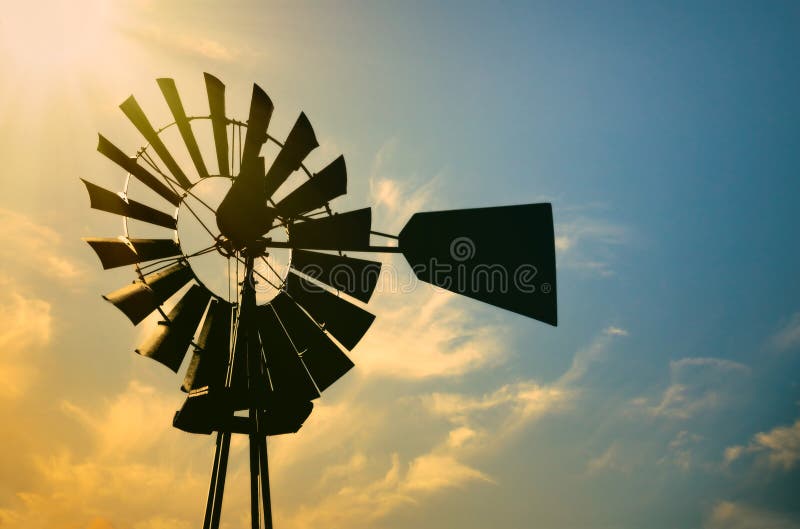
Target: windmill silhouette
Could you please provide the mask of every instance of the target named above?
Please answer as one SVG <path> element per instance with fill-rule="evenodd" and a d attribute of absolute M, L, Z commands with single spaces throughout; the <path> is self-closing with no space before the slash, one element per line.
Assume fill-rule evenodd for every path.
<path fill-rule="evenodd" d="M 547 203 L 416 213 L 397 236 L 372 230 L 370 207 L 336 214 L 328 203 L 347 192 L 347 173 L 342 155 L 314 174 L 302 163 L 318 144 L 308 118 L 302 112 L 282 143 L 267 132 L 274 106 L 264 90 L 254 84 L 247 122 L 226 117 L 224 86 L 216 77 L 204 74 L 210 113 L 198 116 L 187 116 L 173 79 L 156 80 L 175 121 L 156 130 L 132 95 L 119 106 L 148 143 L 131 158 L 100 134 L 97 150 L 127 172 L 123 191 L 118 194 L 84 180 L 92 208 L 122 216 L 124 235 L 116 238 L 86 238 L 105 269 L 134 265 L 136 281 L 104 296 L 136 325 L 157 311 L 162 320 L 136 352 L 160 362 L 177 373 L 190 347 L 194 349 L 181 388 L 188 394 L 172 425 L 189 433 L 216 434 L 216 448 L 203 528 L 219 527 L 232 433 L 250 436 L 251 519 L 253 529 L 272 526 L 266 437 L 297 432 L 311 413 L 315 398 L 354 366 L 344 351 L 353 349 L 376 317 L 361 306 L 369 301 L 380 276 L 380 262 L 351 257 L 344 252 L 402 252 L 419 280 L 555 326 L 557 322 L 555 254 L 551 205 Z M 227 261 L 228 294 L 205 283 L 193 265 L 201 256 L 215 255 Z M 161 137 L 173 127 L 178 130 L 197 176 L 189 179 Z M 196 222 L 208 237 L 206 245 L 190 252 L 182 242 L 178 223 L 179 213 Z M 210 123 L 218 172 L 210 173 L 194 133 Z M 230 185 L 217 205 L 200 194 L 198 185 L 216 178 Z M 130 198 L 134 182 L 143 193 L 154 194 L 172 214 Z M 270 252 L 289 252 L 290 261 L 281 271 L 269 260 Z M 296 170 L 308 178 L 276 200 L 278 190 L 289 185 Z M 164 235 L 157 238 L 136 237 L 135 228 L 147 225 Z M 268 169 L 262 152 L 266 143 L 279 149 Z M 258 285 L 272 285 L 272 297 L 259 304 Z M 393 245 L 373 246 L 372 236 L 396 241 Z M 175 296 L 179 298 L 168 312 L 163 304 Z"/>

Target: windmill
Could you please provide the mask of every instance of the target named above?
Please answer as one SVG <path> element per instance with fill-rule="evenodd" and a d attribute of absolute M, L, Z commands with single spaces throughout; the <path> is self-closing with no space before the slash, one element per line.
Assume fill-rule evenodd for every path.
<path fill-rule="evenodd" d="M 353 349 L 376 318 L 362 306 L 368 303 L 380 276 L 380 262 L 349 256 L 348 252 L 402 252 L 419 280 L 552 325 L 557 325 L 555 255 L 551 204 L 547 203 L 416 213 L 397 236 L 372 230 L 370 207 L 334 214 L 329 203 L 347 192 L 346 166 L 342 155 L 314 173 L 303 162 L 318 144 L 309 120 L 302 112 L 283 142 L 267 133 L 274 105 L 258 84 L 253 89 L 247 122 L 228 118 L 225 108 L 225 86 L 218 78 L 205 73 L 209 114 L 188 117 L 173 79 L 156 80 L 175 121 L 156 130 L 132 95 L 119 106 L 148 144 L 130 157 L 101 134 L 96 149 L 126 172 L 124 187 L 119 194 L 84 180 L 92 208 L 122 217 L 124 235 L 116 238 L 86 238 L 105 270 L 133 264 L 138 279 L 104 296 L 136 325 L 155 312 L 162 318 L 150 336 L 135 351 L 178 372 L 190 348 L 192 352 L 181 388 L 188 396 L 173 418 L 173 426 L 190 433 L 216 434 L 216 446 L 203 529 L 219 527 L 232 433 L 249 436 L 252 529 L 272 526 L 266 437 L 297 432 L 311 413 L 314 399 L 354 366 L 344 351 Z M 208 256 L 227 263 L 227 289 L 212 286 L 195 264 Z M 167 147 L 164 137 L 177 131 L 196 174 L 190 178 Z M 211 134 L 217 171 L 211 172 L 198 142 L 198 131 Z M 187 220 L 202 228 L 205 243 L 189 250 L 182 227 Z M 213 199 L 200 189 L 213 180 L 225 186 Z M 160 203 L 160 208 L 132 198 L 136 189 Z M 290 257 L 282 267 L 270 261 L 272 254 L 282 252 Z M 277 149 L 269 167 L 261 151 Z M 392 240 L 394 244 L 372 245 L 373 236 Z M 297 174 L 307 178 L 295 187 L 289 186 Z M 144 227 L 158 236 L 139 236 Z M 267 297 L 258 286 L 272 287 Z M 166 304 L 178 298 L 168 311 Z"/>

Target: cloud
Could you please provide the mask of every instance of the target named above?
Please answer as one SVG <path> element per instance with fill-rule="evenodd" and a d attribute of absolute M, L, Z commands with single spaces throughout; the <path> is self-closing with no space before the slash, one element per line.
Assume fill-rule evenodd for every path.
<path fill-rule="evenodd" d="M 421 491 L 430 492 L 455 487 L 459 487 L 471 481 L 482 481 L 490 483 L 495 482 L 486 475 L 458 461 L 453 456 L 426 454 L 415 459 L 411 463 L 402 488 L 408 491 Z"/>
<path fill-rule="evenodd" d="M 74 286 L 79 279 L 86 274 L 86 267 L 63 254 L 62 237 L 56 230 L 36 222 L 28 216 L 6 209 L 0 208 L 0 257 L 6 270 L 15 268 L 15 276 L 20 278 L 23 274 L 36 273 L 49 281 L 54 280 Z"/>
<path fill-rule="evenodd" d="M 468 427 L 462 426 L 448 432 L 447 445 L 452 448 L 460 448 L 478 435 L 476 431 Z"/>
<path fill-rule="evenodd" d="M 578 217 L 571 220 L 555 222 L 555 243 L 559 265 L 564 267 L 578 270 L 588 273 L 603 276 L 614 276 L 613 265 L 615 258 L 615 252 L 614 248 L 628 243 L 631 239 L 631 230 L 623 225 L 599 218 Z"/>
<path fill-rule="evenodd" d="M 478 319 L 467 308 L 474 302 L 418 281 L 410 268 L 404 263 L 397 264 L 390 256 L 383 256 L 383 266 L 376 293 L 369 307 L 380 316 L 357 350 L 364 353 L 357 358 L 358 370 L 368 376 L 382 376 L 405 379 L 418 379 L 459 376 L 502 361 L 507 342 L 504 338 L 505 329 Z M 370 191 L 375 222 L 390 231 L 397 232 L 412 214 L 430 207 L 438 185 L 436 176 L 414 185 L 415 177 L 400 179 L 392 177 L 392 162 L 397 146 L 396 139 L 385 142 L 374 156 L 370 176 Z"/>
<path fill-rule="evenodd" d="M 768 465 L 773 468 L 779 468 L 785 471 L 793 469 L 800 460 L 800 418 L 791 426 L 778 426 L 767 432 L 761 432 L 756 434 L 747 446 L 738 445 L 725 448 L 724 458 L 727 465 L 747 454 L 763 454 Z"/>
<path fill-rule="evenodd" d="M 294 529 L 310 529 L 321 526 L 330 527 L 368 528 L 376 526 L 376 522 L 401 507 L 415 505 L 425 497 L 452 488 L 460 488 L 471 482 L 494 483 L 490 477 L 448 456 L 428 454 L 416 458 L 404 467 L 398 454 L 392 454 L 389 468 L 372 481 L 354 486 L 347 486 L 311 505 L 302 506 L 282 521 L 282 525 Z"/>
<path fill-rule="evenodd" d="M 693 452 L 693 446 L 705 439 L 702 436 L 690 433 L 688 430 L 681 430 L 676 435 L 669 443 L 667 447 L 667 454 L 659 460 L 659 464 L 671 464 L 677 466 L 682 472 L 687 472 L 692 468 L 694 455 Z"/>
<path fill-rule="evenodd" d="M 566 389 L 553 386 L 540 385 L 530 381 L 506 385 L 491 393 L 476 397 L 461 394 L 445 393 L 434 393 L 424 397 L 427 409 L 433 414 L 447 417 L 452 423 L 465 424 L 478 416 L 485 416 L 489 412 L 503 412 L 503 430 L 511 430 L 532 419 L 562 409 L 570 404 L 573 394 Z"/>
<path fill-rule="evenodd" d="M 734 393 L 730 387 L 750 372 L 750 368 L 740 363 L 718 358 L 706 357 L 690 357 L 670 362 L 670 385 L 665 389 L 657 403 L 651 405 L 646 397 L 634 399 L 633 405 L 653 416 L 685 420 L 699 414 L 722 406 Z"/>
<path fill-rule="evenodd" d="M 587 462 L 586 471 L 588 475 L 594 475 L 601 472 L 612 471 L 624 472 L 626 473 L 630 471 L 630 466 L 621 453 L 618 443 L 614 442 L 601 454 Z"/>
<path fill-rule="evenodd" d="M 460 428 L 449 433 L 447 442 L 452 447 L 463 447 L 471 449 L 484 448 L 480 441 L 488 438 L 491 431 L 492 446 L 497 447 L 534 421 L 546 416 L 571 410 L 581 395 L 580 383 L 591 365 L 605 353 L 615 336 L 602 332 L 586 347 L 576 352 L 569 368 L 554 382 L 545 384 L 530 380 L 504 385 L 492 392 L 477 396 L 455 393 L 435 392 L 422 397 L 423 405 L 431 415 L 443 417 Z"/>
<path fill-rule="evenodd" d="M 191 32 L 170 30 L 166 31 L 154 25 L 125 28 L 127 34 L 141 41 L 162 51 L 166 49 L 185 55 L 197 57 L 203 59 L 229 63 L 239 60 L 245 53 L 243 49 L 224 44 L 217 40 L 195 34 Z"/>
<path fill-rule="evenodd" d="M 772 336 L 771 340 L 770 340 L 774 347 L 782 351 L 788 350 L 800 345 L 800 312 L 793 314 L 787 323 Z"/>
<path fill-rule="evenodd" d="M 628 336 L 629 332 L 626 330 L 618 327 L 612 326 L 610 326 L 604 330 L 605 333 L 612 336 Z"/>
<path fill-rule="evenodd" d="M 276 480 L 285 484 L 297 470 L 300 461 L 314 461 L 313 488 L 302 476 L 297 489 L 301 504 L 282 508 L 275 514 L 282 527 L 304 529 L 318 526 L 360 528 L 381 526 L 383 519 L 400 510 L 419 507 L 433 495 L 472 486 L 503 486 L 488 472 L 474 464 L 511 441 L 517 433 L 542 418 L 572 410 L 580 393 L 580 384 L 593 363 L 603 356 L 617 335 L 601 332 L 589 345 L 576 353 L 570 367 L 555 381 L 548 383 L 526 380 L 507 384 L 479 395 L 438 391 L 418 396 L 401 397 L 378 403 L 367 397 L 367 377 L 360 379 L 331 405 L 322 399 L 299 435 L 285 440 L 278 438 L 270 444 L 271 466 L 278 474 Z M 401 377 L 403 392 L 407 396 L 422 379 Z M 411 452 L 385 454 L 387 444 Z M 398 432 L 415 440 L 410 444 L 398 441 Z"/>
<path fill-rule="evenodd" d="M 497 364 L 504 358 L 507 344 L 503 327 L 481 322 L 460 306 L 455 295 L 423 286 L 419 291 L 403 293 L 404 298 L 399 306 L 387 303 L 378 303 L 375 311 L 380 315 L 373 327 L 359 346 L 358 369 L 367 376 L 381 376 L 412 379 L 459 376 L 491 364 Z"/>
<path fill-rule="evenodd" d="M 95 410 L 65 401 L 61 404 L 66 417 L 76 419 L 84 428 L 89 441 L 69 446 L 62 446 L 63 438 L 56 438 L 49 453 L 31 454 L 33 470 L 37 475 L 36 490 L 17 492 L 15 503 L 0 511 L 0 526 L 11 528 L 55 529 L 127 527 L 134 529 L 152 529 L 196 526 L 202 513 L 196 498 L 204 498 L 208 487 L 208 467 L 194 468 L 193 461 L 210 459 L 210 439 L 187 435 L 169 427 L 169 420 L 177 405 L 174 399 L 141 382 L 133 381 L 116 396 L 99 404 Z M 228 500 L 234 503 L 233 509 L 246 508 L 248 501 L 235 496 Z M 239 480 L 237 465 L 231 465 L 229 483 Z"/>
<path fill-rule="evenodd" d="M 18 287 L 8 280 L 0 277 L 0 333 L 0 399 L 14 399 L 25 393 L 38 373 L 37 361 L 39 352 L 50 343 L 52 334 L 52 319 L 50 302 L 25 296 L 17 291 Z"/>
<path fill-rule="evenodd" d="M 125 390 L 107 402 L 103 413 L 97 416 L 68 401 L 62 401 L 61 408 L 67 414 L 77 419 L 90 431 L 93 436 L 98 456 L 113 459 L 127 459 L 133 455 L 146 453 L 156 447 L 170 430 L 166 427 L 180 403 L 176 401 L 175 396 L 169 397 L 153 388 L 135 380 L 130 382 Z"/>
<path fill-rule="evenodd" d="M 800 529 L 800 522 L 781 514 L 755 508 L 741 503 L 726 501 L 721 501 L 715 504 L 705 525 L 705 529 Z"/>
<path fill-rule="evenodd" d="M 383 144 L 374 156 L 369 178 L 370 201 L 373 205 L 373 214 L 380 225 L 392 230 L 398 232 L 413 214 L 435 206 L 435 198 L 440 185 L 441 173 L 421 179 L 415 175 L 404 175 L 400 178 L 393 174 L 391 166 L 397 147 L 397 139 L 390 139 Z"/>

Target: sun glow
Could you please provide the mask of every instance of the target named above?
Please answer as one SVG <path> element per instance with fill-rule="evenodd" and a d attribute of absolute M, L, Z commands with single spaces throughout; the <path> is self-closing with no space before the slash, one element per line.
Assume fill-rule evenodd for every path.
<path fill-rule="evenodd" d="M 12 5 L 5 5 L 0 20 L 0 55 L 5 73 L 11 68 L 13 73 L 42 78 L 55 74 L 94 67 L 107 61 L 113 52 L 113 46 L 109 45 L 114 39 L 114 3 L 100 0 L 69 1 L 65 0 L 19 2 Z"/>

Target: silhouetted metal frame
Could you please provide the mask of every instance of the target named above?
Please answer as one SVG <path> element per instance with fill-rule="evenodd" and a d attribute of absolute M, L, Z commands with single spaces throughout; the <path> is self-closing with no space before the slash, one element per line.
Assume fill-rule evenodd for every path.
<path fill-rule="evenodd" d="M 259 527 L 259 501 L 263 512 L 265 528 L 272 529 L 272 522 L 268 467 L 267 440 L 264 427 L 264 415 L 256 409 L 251 409 L 250 413 L 254 434 L 250 436 L 251 508 L 251 522 L 254 529 Z M 231 439 L 231 432 L 217 432 L 215 454 L 204 519 L 203 529 L 219 529 Z M 173 213 L 177 224 L 181 206 L 191 196 L 212 212 L 216 211 L 191 191 L 204 180 L 203 176 L 185 189 L 173 178 L 164 173 L 147 152 L 151 144 L 146 144 L 137 151 L 135 158 L 144 160 L 181 199 Z M 205 250 L 188 255 L 181 249 L 181 255 L 157 261 L 168 264 L 183 260 L 188 264 L 195 281 L 217 298 L 222 298 L 206 286 L 192 268 L 189 259 L 199 254 Z M 232 328 L 227 380 L 226 385 L 230 384 L 231 371 L 234 360 L 236 333 L 239 318 L 239 314 L 231 321 Z M 241 126 L 247 127 L 246 123 L 229 118 L 227 124 L 231 126 L 231 136 L 239 126 L 239 146 L 238 161 L 241 165 Z M 146 285 L 144 268 L 150 268 L 153 264 L 134 263 L 136 274 Z M 131 174 L 127 172 L 122 192 L 124 199 L 128 200 Z M 127 216 L 122 217 L 125 238 L 131 237 Z M 251 259 L 245 268 L 245 277 L 252 277 L 253 265 Z M 284 143 L 267 133 L 267 139 L 283 149 Z M 302 162 L 299 166 L 310 180 L 314 175 Z M 170 321 L 161 303 L 157 309 L 164 321 Z M 196 120 L 210 120 L 211 116 L 191 116 L 186 119 L 190 122 Z M 157 135 L 178 123 L 174 121 L 156 130 Z M 274 227 L 288 226 L 294 219 L 280 218 L 281 223 Z M 330 206 L 326 201 L 323 212 L 328 216 L 333 215 Z M 176 243 L 181 248 L 179 232 L 177 228 L 173 230 Z M 189 210 L 208 232 L 208 229 L 187 203 Z M 207 177 L 237 178 L 211 174 Z M 300 218 L 317 216 L 313 212 Z M 232 152 L 231 161 L 233 165 L 236 153 Z M 235 142 L 230 142 L 231 151 L 235 148 Z M 190 346 L 199 347 L 193 339 Z M 231 274 L 229 268 L 228 278 L 230 284 Z M 237 300 L 236 307 L 242 308 Z"/>
<path fill-rule="evenodd" d="M 135 160 L 141 159 L 148 163 L 173 191 L 181 197 L 181 202 L 175 207 L 174 214 L 177 223 L 179 219 L 180 207 L 190 196 L 213 212 L 216 211 L 191 191 L 195 186 L 205 180 L 202 177 L 186 189 L 182 188 L 176 180 L 162 171 L 149 156 L 148 149 L 151 145 L 148 143 L 137 150 Z M 131 177 L 131 173 L 126 173 L 122 192 L 125 199 L 128 199 Z M 247 123 L 229 118 L 227 125 L 231 127 L 231 134 L 233 135 L 235 127 L 247 127 Z M 191 264 L 189 259 L 195 255 L 186 255 L 183 251 L 180 256 L 163 260 L 169 262 L 185 259 L 191 270 Z M 211 292 L 213 296 L 223 299 L 206 286 L 192 268 L 192 273 L 196 282 Z M 124 234 L 127 239 L 131 236 L 128 224 L 128 217 L 123 216 L 122 220 Z M 138 278 L 144 282 L 144 275 L 142 263 L 135 263 L 134 265 Z M 267 139 L 282 149 L 285 144 L 267 132 Z M 210 120 L 212 116 L 188 116 L 186 120 L 190 123 L 196 120 Z M 156 130 L 157 135 L 178 124 L 173 121 Z M 300 168 L 310 180 L 314 174 L 301 162 Z M 169 321 L 168 316 L 160 304 L 157 309 L 164 321 Z M 327 216 L 331 216 L 333 213 L 328 202 L 323 207 Z M 181 247 L 179 234 L 177 228 L 173 232 L 177 245 Z M 209 174 L 209 177 L 227 178 L 234 180 L 234 176 L 229 177 L 217 174 Z M 287 226 L 291 223 L 285 219 L 281 219 L 281 223 L 274 227 Z M 230 147 L 233 151 L 235 143 L 231 141 Z M 237 153 L 230 154 L 239 154 L 239 163 L 241 163 L 241 152 Z M 241 140 L 239 140 L 239 150 L 241 151 Z M 231 155 L 231 164 L 235 157 Z M 228 282 L 231 279 L 229 273 Z M 145 269 L 149 265 L 144 265 Z M 193 341 L 191 345 L 196 345 Z"/>

